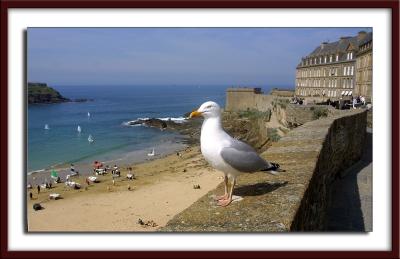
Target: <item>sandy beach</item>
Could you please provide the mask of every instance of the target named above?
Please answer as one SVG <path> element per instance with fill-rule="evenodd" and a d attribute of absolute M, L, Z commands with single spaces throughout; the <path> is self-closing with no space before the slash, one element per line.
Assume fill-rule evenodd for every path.
<path fill-rule="evenodd" d="M 84 176 L 73 178 L 73 181 L 80 183 L 82 188 L 78 190 L 71 189 L 63 183 L 59 183 L 52 188 L 43 190 L 38 195 L 36 189 L 27 191 L 27 231 L 32 232 L 69 232 L 90 231 L 98 232 L 109 231 L 132 232 L 155 231 L 164 225 L 177 214 L 192 204 L 223 181 L 222 174 L 209 167 L 201 155 L 198 145 L 181 151 L 181 156 L 173 154 L 157 159 L 132 166 L 136 179 L 132 180 L 126 179 L 127 170 L 124 166 L 121 171 L 121 177 L 116 179 L 113 185 L 111 174 L 99 176 L 100 182 L 87 185 Z M 50 193 L 60 193 L 63 199 L 53 200 L 48 199 Z M 33 204 L 38 202 L 45 208 L 38 211 L 33 210 Z M 139 219 L 148 224 L 139 224 Z M 33 195 L 33 200 L 29 196 L 30 191 Z M 199 185 L 200 189 L 194 188 L 194 185 Z"/>

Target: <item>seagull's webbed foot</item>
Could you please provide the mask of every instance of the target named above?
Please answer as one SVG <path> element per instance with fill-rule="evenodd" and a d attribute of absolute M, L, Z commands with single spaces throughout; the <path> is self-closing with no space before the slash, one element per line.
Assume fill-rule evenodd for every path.
<path fill-rule="evenodd" d="M 226 174 L 224 177 L 224 185 L 225 191 L 224 195 L 220 196 L 217 196 L 213 199 L 217 201 L 224 200 L 228 199 L 229 196 L 228 191 L 228 178 Z"/>
<path fill-rule="evenodd" d="M 217 201 L 224 200 L 228 199 L 228 195 L 229 197 L 228 193 L 223 194 L 225 195 L 217 196 L 213 199 Z"/>
<path fill-rule="evenodd" d="M 226 199 L 222 199 L 217 202 L 217 205 L 223 207 L 228 206 L 232 201 L 232 196 L 234 187 L 236 183 L 236 178 L 233 178 L 233 181 L 228 195 L 226 192 L 227 196 L 227 198 Z"/>
<path fill-rule="evenodd" d="M 227 206 L 232 202 L 232 198 L 228 198 L 226 199 L 222 199 L 217 202 L 217 205 L 223 207 Z"/>

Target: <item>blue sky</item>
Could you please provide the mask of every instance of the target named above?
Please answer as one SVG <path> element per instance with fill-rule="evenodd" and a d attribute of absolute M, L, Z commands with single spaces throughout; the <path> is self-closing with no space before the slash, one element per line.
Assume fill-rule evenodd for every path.
<path fill-rule="evenodd" d="M 45 82 L 52 85 L 237 85 L 279 87 L 294 87 L 295 69 L 301 58 L 309 53 L 323 41 L 336 41 L 342 36 L 354 36 L 361 30 L 371 31 L 367 28 L 29 28 L 27 36 L 27 67 L 28 81 Z"/>

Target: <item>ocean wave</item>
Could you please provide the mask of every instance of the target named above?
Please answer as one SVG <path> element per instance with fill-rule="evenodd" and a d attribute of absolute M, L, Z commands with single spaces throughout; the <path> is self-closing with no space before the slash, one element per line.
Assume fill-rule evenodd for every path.
<path fill-rule="evenodd" d="M 30 175 L 42 172 L 46 171 L 46 169 L 39 169 L 41 170 L 36 170 L 28 172 L 27 175 Z"/>

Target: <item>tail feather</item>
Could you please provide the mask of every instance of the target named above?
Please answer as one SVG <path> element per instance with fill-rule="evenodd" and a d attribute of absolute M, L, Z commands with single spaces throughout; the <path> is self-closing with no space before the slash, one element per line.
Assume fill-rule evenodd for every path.
<path fill-rule="evenodd" d="M 271 166 L 267 168 L 262 169 L 261 171 L 264 171 L 269 173 L 273 175 L 279 175 L 279 172 L 283 170 L 280 169 L 280 165 L 276 163 L 270 163 Z"/>

